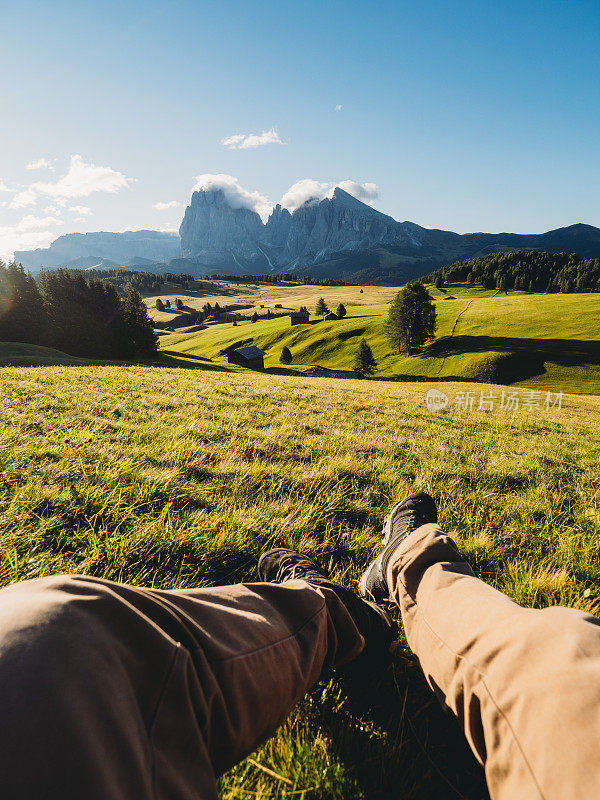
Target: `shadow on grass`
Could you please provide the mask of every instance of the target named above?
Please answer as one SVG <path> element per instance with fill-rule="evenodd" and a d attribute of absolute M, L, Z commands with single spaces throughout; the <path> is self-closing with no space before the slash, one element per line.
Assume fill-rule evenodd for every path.
<path fill-rule="evenodd" d="M 202 357 L 186 354 L 181 354 L 166 350 L 161 352 L 159 358 L 145 363 L 144 365 L 159 368 L 163 368 L 167 367 L 174 368 L 222 372 L 227 372 L 231 371 L 225 366 L 216 364 Z"/>
<path fill-rule="evenodd" d="M 481 336 L 448 336 L 437 339 L 422 350 L 421 357 L 445 357 L 470 353 L 480 353 L 490 351 L 512 353 L 542 361 L 549 360 L 565 366 L 578 366 L 584 364 L 600 364 L 600 340 L 546 339 L 539 339 Z"/>
<path fill-rule="evenodd" d="M 366 328 L 362 326 L 361 328 L 353 329 L 348 331 L 344 331 L 339 334 L 339 338 L 341 341 L 345 341 L 353 337 L 363 336 L 365 332 Z"/>
<path fill-rule="evenodd" d="M 322 724 L 327 728 L 339 758 L 354 775 L 368 800 L 399 800 L 409 798 L 485 800 L 489 797 L 482 768 L 476 761 L 456 720 L 444 711 L 426 682 L 416 659 L 406 648 L 399 646 L 393 665 L 378 676 L 374 676 L 372 667 L 354 667 L 338 683 L 338 692 L 333 703 L 325 695 Z"/>

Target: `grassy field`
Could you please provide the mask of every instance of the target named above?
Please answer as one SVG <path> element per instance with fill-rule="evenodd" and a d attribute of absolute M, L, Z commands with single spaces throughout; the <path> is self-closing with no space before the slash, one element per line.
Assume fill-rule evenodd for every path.
<path fill-rule="evenodd" d="M 456 538 L 478 574 L 519 601 L 539 607 L 555 603 L 600 612 L 600 498 L 597 485 L 600 397 L 568 396 L 560 410 L 461 412 L 453 405 L 457 392 L 488 387 L 443 383 L 451 401 L 446 411 L 432 416 L 424 406 L 425 387 L 420 384 L 346 381 L 341 397 L 339 380 L 145 367 L 72 366 L 1 369 L 0 426 L 0 584 L 67 571 L 158 587 L 194 587 L 254 579 L 259 552 L 276 543 L 303 549 L 330 566 L 337 578 L 352 587 L 377 548 L 383 515 L 395 500 L 416 488 L 430 491 L 439 500 L 441 524 Z M 487 797 L 482 772 L 471 756 L 457 727 L 445 717 L 428 689 L 413 657 L 400 637 L 392 668 L 360 686 L 346 677 L 316 686 L 271 741 L 222 779 L 221 792 L 226 800 L 260 798 L 420 800 Z"/>
<path fill-rule="evenodd" d="M 313 309 L 321 295 L 336 305 L 341 302 L 345 304 L 371 306 L 389 303 L 399 289 L 391 287 L 366 286 L 324 287 L 325 286 L 270 284 L 231 284 L 224 281 L 217 281 L 207 284 L 206 289 L 194 291 L 181 291 L 181 287 L 166 286 L 162 294 L 145 297 L 149 310 L 150 316 L 157 321 L 168 322 L 177 316 L 175 312 L 159 312 L 155 307 L 156 298 L 173 300 L 180 298 L 188 310 L 200 310 L 207 302 L 213 305 L 217 302 L 222 306 L 234 304 L 249 305 L 249 309 L 243 313 L 251 314 L 255 311 L 264 314 L 267 306 L 274 310 L 275 304 L 280 304 L 287 310 L 297 309 L 303 305 Z"/>
<path fill-rule="evenodd" d="M 284 300 L 287 288 L 263 288 L 261 298 L 272 310 L 276 299 L 291 307 L 308 306 L 313 309 L 319 295 L 323 295 L 332 308 L 343 300 L 349 315 L 341 321 L 323 322 L 313 318 L 310 325 L 291 327 L 287 317 L 250 323 L 216 325 L 195 333 L 178 332 L 161 337 L 161 349 L 171 357 L 215 368 L 227 368 L 224 350 L 233 344 L 255 344 L 266 351 L 266 367 L 278 366 L 282 346 L 289 346 L 294 358 L 292 369 L 302 370 L 317 364 L 328 368 L 351 369 L 361 337 L 370 344 L 378 364 L 376 378 L 405 378 L 462 379 L 503 383 L 516 383 L 538 389 L 561 389 L 566 392 L 600 394 L 600 294 L 532 295 L 520 293 L 498 296 L 491 290 L 451 287 L 444 291 L 430 289 L 436 301 L 438 324 L 435 340 L 424 348 L 420 355 L 410 357 L 392 352 L 383 328 L 389 301 L 398 289 L 382 287 L 365 287 L 362 296 L 359 287 L 290 287 L 290 297 Z"/>

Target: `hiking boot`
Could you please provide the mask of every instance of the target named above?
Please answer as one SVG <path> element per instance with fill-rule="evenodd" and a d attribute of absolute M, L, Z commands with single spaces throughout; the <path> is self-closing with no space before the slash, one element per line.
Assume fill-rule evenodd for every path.
<path fill-rule="evenodd" d="M 387 581 L 387 567 L 392 556 L 401 542 L 422 525 L 437 522 L 437 510 L 435 502 L 431 496 L 423 492 L 419 492 L 410 495 L 397 504 L 390 512 L 386 518 L 383 528 L 382 552 L 369 565 L 359 580 L 358 590 L 361 597 L 377 603 L 383 602 L 389 599 L 390 593 Z"/>
<path fill-rule="evenodd" d="M 365 652 L 369 651 L 370 656 L 378 655 L 384 657 L 389 654 L 389 649 L 394 637 L 395 630 L 387 613 L 373 602 L 362 599 L 351 590 L 332 580 L 326 570 L 310 557 L 290 549 L 279 547 L 265 552 L 261 556 L 258 563 L 258 574 L 261 581 L 280 583 L 288 580 L 301 579 L 313 586 L 329 588 L 336 593 L 349 612 L 358 630 L 365 640 Z"/>

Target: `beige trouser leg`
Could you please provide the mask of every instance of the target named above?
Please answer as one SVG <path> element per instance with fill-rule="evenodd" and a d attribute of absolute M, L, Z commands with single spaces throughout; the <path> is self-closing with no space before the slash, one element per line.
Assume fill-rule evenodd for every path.
<path fill-rule="evenodd" d="M 60 576 L 18 583 L 0 591 L 0 796 L 6 800 L 217 800 L 216 778 L 272 734 L 324 670 L 357 656 L 365 644 L 343 604 L 330 589 L 317 590 L 300 580 L 281 585 L 262 583 L 186 591 L 163 591 L 143 589 L 82 576 Z"/>
<path fill-rule="evenodd" d="M 483 763 L 492 800 L 592 800 L 600 796 L 600 620 L 570 608 L 557 607 L 538 610 L 524 608 L 476 578 L 451 539 L 435 525 L 427 524 L 403 541 L 388 567 L 388 581 L 401 612 L 408 643 L 417 656 L 428 681 L 444 705 L 456 715 L 478 760 Z"/>

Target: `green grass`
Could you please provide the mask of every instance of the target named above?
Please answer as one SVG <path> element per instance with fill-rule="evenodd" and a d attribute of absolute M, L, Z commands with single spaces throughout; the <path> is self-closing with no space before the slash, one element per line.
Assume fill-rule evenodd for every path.
<path fill-rule="evenodd" d="M 463 379 L 520 385 L 579 393 L 600 394 L 600 294 L 556 295 L 528 295 L 521 293 L 497 296 L 490 290 L 449 287 L 446 292 L 458 295 L 452 300 L 435 288 L 438 323 L 435 341 L 427 345 L 420 355 L 410 357 L 392 352 L 384 328 L 388 303 L 352 305 L 347 303 L 348 317 L 339 321 L 325 322 L 314 319 L 311 325 L 290 327 L 289 317 L 237 325 L 216 325 L 195 333 L 175 333 L 161 338 L 161 348 L 172 357 L 226 368 L 225 348 L 235 343 L 252 343 L 267 351 L 265 366 L 276 367 L 283 346 L 289 347 L 293 355 L 292 369 L 302 370 L 314 364 L 336 369 L 351 369 L 361 337 L 368 340 L 378 364 L 376 378 L 404 378 Z M 336 287 L 309 287 L 321 289 L 330 304 L 334 305 Z M 384 290 L 377 287 L 382 300 Z"/>
<path fill-rule="evenodd" d="M 133 367 L 71 367 L 1 368 L 0 373 L 0 584 L 62 572 L 85 573 L 139 585 L 188 588 L 255 579 L 256 560 L 263 549 L 277 543 L 301 549 L 322 560 L 339 580 L 352 587 L 377 548 L 382 519 L 389 505 L 408 492 L 425 488 L 439 500 L 441 524 L 455 537 L 479 575 L 520 602 L 540 607 L 555 603 L 600 612 L 600 499 L 597 482 L 600 435 L 597 425 L 600 398 L 567 396 L 563 409 L 547 412 L 459 412 L 427 413 L 423 400 L 426 387 L 418 384 L 347 381 L 341 396 L 339 381 L 288 376 Z M 486 798 L 483 776 L 454 724 L 445 718 L 401 637 L 392 669 L 360 686 L 347 677 L 317 686 L 270 741 L 221 780 L 223 798 L 377 799 Z M 442 384 L 452 398 L 468 384 Z"/>
<path fill-rule="evenodd" d="M 0 342 L 0 366 L 29 366 L 80 365 L 93 364 L 91 360 L 69 355 L 61 351 L 41 346 L 14 342 Z"/>

